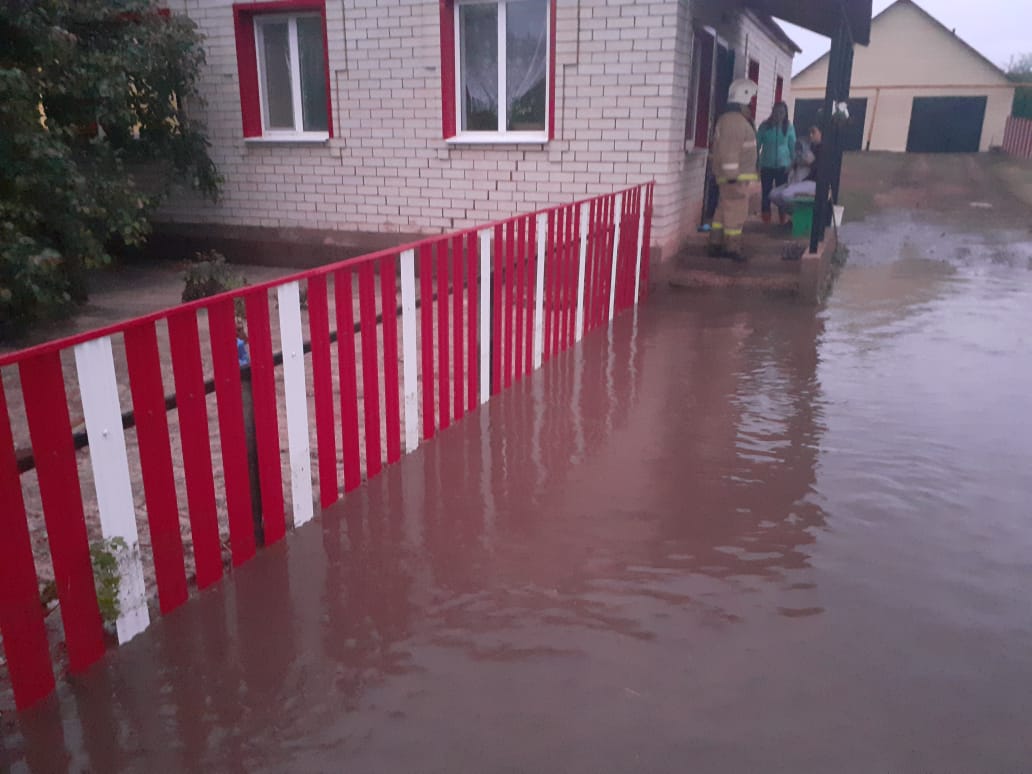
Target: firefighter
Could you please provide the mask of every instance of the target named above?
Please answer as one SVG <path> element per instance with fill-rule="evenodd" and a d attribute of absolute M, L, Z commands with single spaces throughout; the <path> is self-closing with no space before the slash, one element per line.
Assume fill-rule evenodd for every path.
<path fill-rule="evenodd" d="M 743 227 L 747 219 L 750 198 L 760 185 L 757 171 L 757 144 L 755 127 L 752 118 L 751 100 L 757 95 L 758 87 L 752 80 L 738 78 L 730 85 L 727 109 L 716 122 L 711 152 L 711 163 L 719 188 L 719 204 L 710 230 L 710 254 L 716 256 L 727 256 L 739 260 L 744 260 L 741 241 Z"/>

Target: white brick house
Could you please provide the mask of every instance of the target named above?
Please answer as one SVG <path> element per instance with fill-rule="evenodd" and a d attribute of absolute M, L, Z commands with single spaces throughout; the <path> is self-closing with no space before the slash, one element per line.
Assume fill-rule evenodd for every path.
<path fill-rule="evenodd" d="M 767 15 L 747 9 L 747 0 L 275 0 L 235 3 L 231 0 L 169 0 L 171 11 L 191 16 L 206 37 L 208 60 L 202 89 L 208 103 L 203 109 L 217 166 L 226 180 L 221 201 L 216 205 L 185 196 L 168 204 L 161 213 L 164 231 L 197 238 L 231 229 L 252 241 L 298 240 L 347 242 L 346 235 L 435 233 L 464 227 L 656 178 L 653 246 L 668 256 L 698 223 L 703 193 L 708 132 L 729 78 L 756 74 L 760 85 L 757 113 L 765 118 L 778 90 L 789 88 L 794 45 Z"/>

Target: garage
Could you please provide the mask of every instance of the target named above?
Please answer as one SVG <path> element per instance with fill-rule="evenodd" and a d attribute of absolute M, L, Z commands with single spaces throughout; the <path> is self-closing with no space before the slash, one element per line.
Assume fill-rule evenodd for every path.
<path fill-rule="evenodd" d="M 945 96 L 941 97 L 914 97 L 906 148 L 907 152 L 936 153 L 961 153 L 978 152 L 984 123 L 987 101 L 985 96 L 967 97 Z"/>
<path fill-rule="evenodd" d="M 959 31 L 948 28 L 911 0 L 897 0 L 872 20 L 870 46 L 854 48 L 849 108 L 852 120 L 845 130 L 848 150 L 937 153 L 968 153 L 986 151 L 1002 144 L 1016 86 L 999 67 L 963 40 Z M 800 71 L 792 79 L 791 97 L 795 100 L 794 118 L 797 128 L 810 121 L 827 88 L 829 58 L 826 54 Z M 865 98 L 863 109 L 857 103 Z"/>

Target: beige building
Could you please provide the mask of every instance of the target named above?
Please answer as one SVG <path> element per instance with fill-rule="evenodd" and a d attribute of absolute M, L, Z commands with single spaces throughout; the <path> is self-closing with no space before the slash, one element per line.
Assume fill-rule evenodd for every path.
<path fill-rule="evenodd" d="M 911 0 L 898 0 L 872 20 L 870 46 L 855 48 L 850 105 L 853 120 L 846 134 L 846 149 L 928 152 L 982 152 L 1002 143 L 1005 125 L 1011 109 L 1014 87 L 995 65 Z M 827 79 L 828 55 L 823 56 L 792 79 L 792 112 L 797 126 L 814 122 Z"/>

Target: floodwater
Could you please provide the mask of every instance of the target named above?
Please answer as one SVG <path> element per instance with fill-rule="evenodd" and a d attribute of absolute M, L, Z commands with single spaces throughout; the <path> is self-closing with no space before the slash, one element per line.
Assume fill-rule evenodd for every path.
<path fill-rule="evenodd" d="M 844 231 L 853 252 L 825 309 L 814 311 L 784 301 L 660 291 L 636 315 L 628 314 L 447 432 L 132 642 L 41 708 L 4 725 L 0 757 L 17 771 L 690 772 L 1018 772 L 1032 769 L 1032 250 L 1027 232 L 982 237 L 879 215 Z"/>

